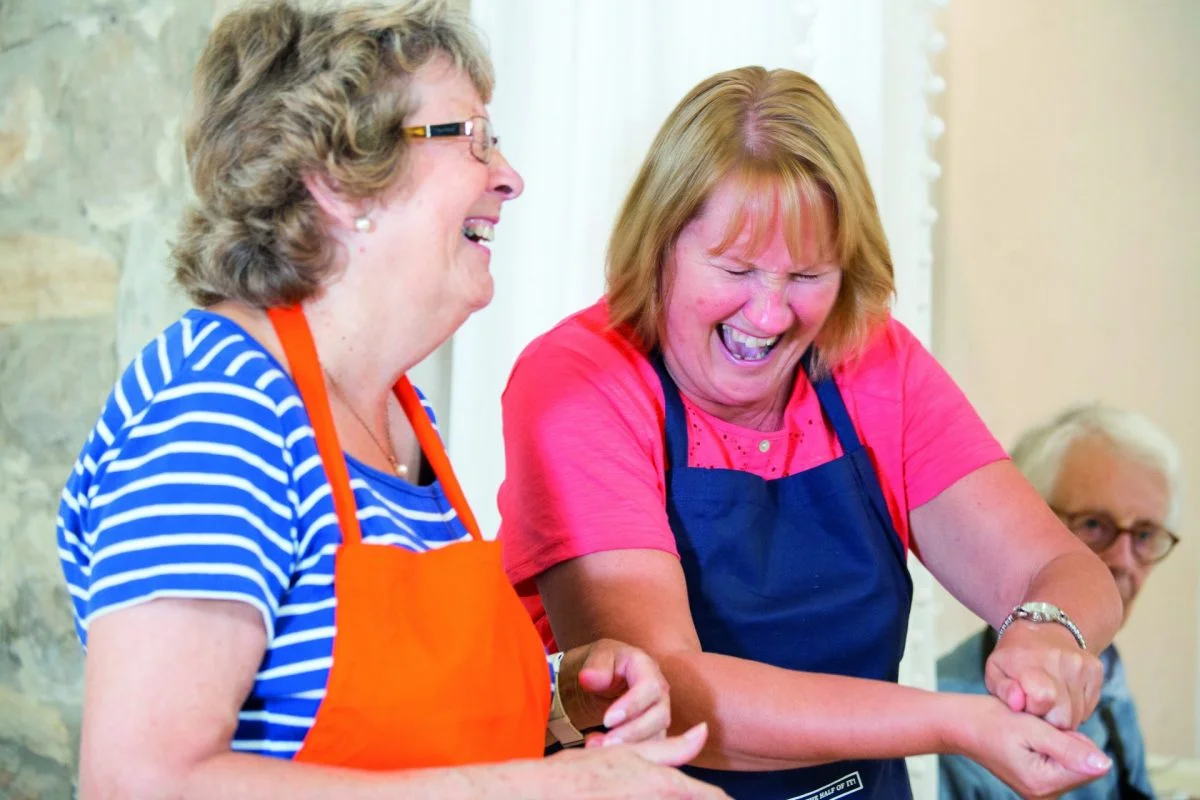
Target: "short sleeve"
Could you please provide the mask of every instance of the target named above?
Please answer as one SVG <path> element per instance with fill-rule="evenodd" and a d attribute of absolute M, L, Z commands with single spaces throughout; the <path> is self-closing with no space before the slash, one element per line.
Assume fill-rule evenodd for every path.
<path fill-rule="evenodd" d="M 661 399 L 629 358 L 605 351 L 601 341 L 593 354 L 553 343 L 535 344 L 517 361 L 502 400 L 507 475 L 498 494 L 501 517 L 500 538 L 509 579 L 519 586 L 549 568 L 571 558 L 613 549 L 650 548 L 677 554 L 665 510 Z"/>
<path fill-rule="evenodd" d="M 988 429 L 962 391 L 945 370 L 913 335 L 897 323 L 893 323 L 899 342 L 900 356 L 904 365 L 903 386 L 902 455 L 907 507 L 911 510 L 929 501 L 963 477 L 988 464 L 1007 458 L 1005 451 Z"/>
<path fill-rule="evenodd" d="M 269 639 L 273 635 L 275 615 L 290 580 L 295 551 L 295 525 L 283 426 L 275 403 L 265 392 L 229 380 L 187 372 L 159 392 L 140 414 L 120 429 L 98 465 L 79 518 L 82 559 L 88 569 L 84 626 L 103 614 L 161 597 L 232 600 L 251 604 L 261 612 Z"/>

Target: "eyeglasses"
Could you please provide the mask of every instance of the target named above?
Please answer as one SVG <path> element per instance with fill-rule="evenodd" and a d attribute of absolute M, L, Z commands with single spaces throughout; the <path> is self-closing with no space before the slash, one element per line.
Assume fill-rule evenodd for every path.
<path fill-rule="evenodd" d="M 475 116 L 463 122 L 407 127 L 403 129 L 404 135 L 410 138 L 423 138 L 428 139 L 448 137 L 470 137 L 470 152 L 476 159 L 485 164 L 489 163 L 493 152 L 498 145 L 498 138 L 494 134 L 490 119 L 480 116 Z"/>
<path fill-rule="evenodd" d="M 1063 519 L 1069 529 L 1095 552 L 1100 553 L 1112 545 L 1121 534 L 1129 534 L 1132 539 L 1132 548 L 1135 558 L 1145 566 L 1161 562 L 1180 541 L 1176 535 L 1162 526 L 1150 521 L 1139 521 L 1129 528 L 1121 528 L 1107 512 L 1087 510 L 1069 513 L 1053 509 L 1058 516 Z"/>

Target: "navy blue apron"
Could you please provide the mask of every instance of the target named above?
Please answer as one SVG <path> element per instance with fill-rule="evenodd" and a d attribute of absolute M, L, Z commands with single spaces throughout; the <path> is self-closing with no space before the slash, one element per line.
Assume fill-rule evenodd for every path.
<path fill-rule="evenodd" d="M 896 681 L 905 641 L 913 588 L 902 549 L 873 466 L 854 428 L 835 382 L 829 376 L 813 386 L 844 453 L 840 458 L 797 474 L 770 480 L 737 470 L 688 467 L 688 430 L 683 402 L 658 353 L 652 359 L 664 389 L 667 510 L 686 578 L 691 613 L 703 650 L 801 671 Z M 747 772 L 686 768 L 687 773 L 719 786 L 737 800 L 833 800 L 845 796 L 902 800 L 912 797 L 904 760 L 849 760 L 815 767 L 769 772 Z M 801 363 L 809 372 L 809 352 Z"/>

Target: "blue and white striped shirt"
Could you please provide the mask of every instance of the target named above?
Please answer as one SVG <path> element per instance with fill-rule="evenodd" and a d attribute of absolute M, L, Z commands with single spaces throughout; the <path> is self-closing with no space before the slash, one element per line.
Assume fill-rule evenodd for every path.
<path fill-rule="evenodd" d="M 147 346 L 117 381 L 63 491 L 57 523 L 59 554 L 73 602 L 76 629 L 85 648 L 89 623 L 107 613 L 160 597 L 224 599 L 249 603 L 260 611 L 267 633 L 267 651 L 239 719 L 233 750 L 289 758 L 297 752 L 323 699 L 332 657 L 336 600 L 333 589 L 334 553 L 341 540 L 328 484 L 305 408 L 293 382 L 276 360 L 234 322 L 213 313 L 192 309 Z M 421 552 L 470 538 L 438 484 L 417 487 L 346 457 L 364 541 Z"/>

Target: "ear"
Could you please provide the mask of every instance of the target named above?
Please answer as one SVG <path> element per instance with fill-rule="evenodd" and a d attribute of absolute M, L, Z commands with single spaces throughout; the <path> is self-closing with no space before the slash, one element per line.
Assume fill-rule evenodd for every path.
<path fill-rule="evenodd" d="M 304 185 L 325 215 L 337 226 L 351 231 L 355 229 L 355 218 L 365 211 L 362 202 L 349 199 L 339 192 L 336 182 L 324 174 L 310 172 L 304 174 L 302 178 Z"/>

